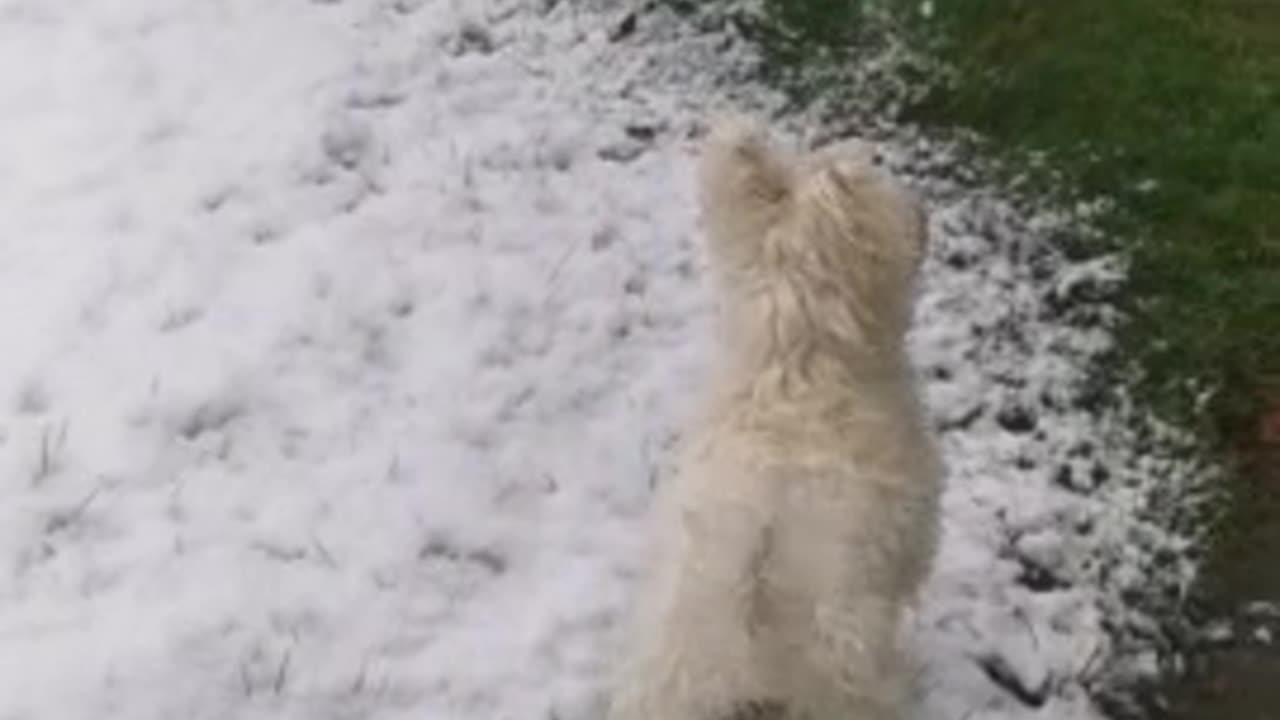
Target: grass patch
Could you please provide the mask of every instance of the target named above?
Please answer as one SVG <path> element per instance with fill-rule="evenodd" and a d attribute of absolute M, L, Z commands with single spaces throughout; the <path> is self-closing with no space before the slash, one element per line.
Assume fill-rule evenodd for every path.
<path fill-rule="evenodd" d="M 1149 405 L 1177 423 L 1228 437 L 1261 411 L 1261 397 L 1280 372 L 1280 3 L 1251 0 L 1079 0 L 1069 3 L 1023 2 L 1019 0 L 949 0 L 923 28 L 934 52 L 959 70 L 949 84 L 935 88 L 907 114 L 926 123 L 958 123 L 976 129 L 1002 146 L 1046 150 L 1070 183 L 1085 194 L 1114 198 L 1117 208 L 1107 219 L 1109 234 L 1132 259 L 1129 283 L 1120 300 L 1127 319 L 1118 332 L 1122 356 L 1137 363 L 1136 390 Z"/>
<path fill-rule="evenodd" d="M 895 69 L 923 91 L 898 98 L 898 119 L 945 131 L 956 126 L 978 132 L 1006 171 L 1028 177 L 1047 193 L 1113 199 L 1112 210 L 1102 217 L 1105 242 L 1085 251 L 1123 250 L 1131 260 L 1129 283 L 1117 300 L 1126 318 L 1116 330 L 1119 352 L 1097 374 L 1104 384 L 1122 382 L 1159 415 L 1216 442 L 1233 436 L 1262 410 L 1262 397 L 1280 381 L 1280 3 L 1255 0 L 1082 0 L 1056 3 L 1020 0 L 762 0 L 763 12 L 745 23 L 764 52 L 767 77 L 802 102 L 864 91 L 835 81 L 829 72 L 878 53 L 889 36 L 904 37 L 926 57 L 952 69 L 944 75 L 906 63 Z"/>

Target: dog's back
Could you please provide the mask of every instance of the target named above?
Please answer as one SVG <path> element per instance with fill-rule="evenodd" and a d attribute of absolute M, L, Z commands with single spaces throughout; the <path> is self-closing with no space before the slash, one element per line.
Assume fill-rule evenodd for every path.
<path fill-rule="evenodd" d="M 903 345 L 914 277 L 924 247 L 923 224 L 915 203 L 870 165 L 870 156 L 850 144 L 794 160 L 775 152 L 753 127 L 735 121 L 712 132 L 702 167 L 702 195 L 711 260 L 720 286 L 726 333 L 721 364 L 715 375 L 707 412 L 689 433 L 677 472 L 660 487 L 659 556 L 648 587 L 631 667 L 623 676 L 613 718 L 619 720 L 738 720 L 742 717 L 883 720 L 895 719 L 905 670 L 897 639 L 902 609 L 911 602 L 935 552 L 939 466 L 915 400 Z"/>

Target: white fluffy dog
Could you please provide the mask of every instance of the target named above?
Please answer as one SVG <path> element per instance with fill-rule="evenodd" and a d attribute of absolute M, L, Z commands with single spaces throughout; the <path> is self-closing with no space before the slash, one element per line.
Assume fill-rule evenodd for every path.
<path fill-rule="evenodd" d="M 676 474 L 660 487 L 657 555 L 612 701 L 611 720 L 723 720 L 774 717 L 820 720 L 898 719 L 909 672 L 899 642 L 900 620 L 930 567 L 936 541 L 939 483 L 936 456 L 917 407 L 904 350 L 916 275 L 927 238 L 923 214 L 916 200 L 873 164 L 870 154 L 860 143 L 837 144 L 796 159 L 771 148 L 763 131 L 741 119 L 718 123 L 705 145 L 700 180 L 709 251 L 720 285 L 725 336 L 723 356 L 705 417 L 689 432 Z"/>

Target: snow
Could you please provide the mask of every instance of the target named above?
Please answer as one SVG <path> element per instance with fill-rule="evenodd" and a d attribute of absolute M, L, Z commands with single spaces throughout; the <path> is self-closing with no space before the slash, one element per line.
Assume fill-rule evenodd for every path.
<path fill-rule="evenodd" d="M 347 0 L 339 2 L 0 0 L 0 392 L 0 719 L 93 718 L 596 718 L 646 537 L 649 495 L 698 389 L 714 311 L 705 287 L 689 174 L 705 114 L 732 102 L 775 108 L 779 101 L 761 88 L 723 89 L 714 79 L 739 50 L 726 36 L 695 34 L 658 9 L 624 33 L 619 7 L 529 0 Z M 1186 472 L 1141 456 L 1123 429 L 1059 401 L 1079 379 L 1079 359 L 1107 345 L 1103 333 L 1044 316 L 1045 293 L 1115 278 L 1115 267 L 1073 265 L 1047 251 L 1044 238 L 1074 218 L 1026 217 L 999 196 L 957 188 L 921 170 L 946 150 L 894 140 L 883 151 L 933 202 L 935 239 L 913 344 L 949 465 L 944 552 L 920 615 L 921 718 L 1094 718 L 1085 681 L 1110 642 L 1102 621 L 1123 589 L 1147 582 L 1151 554 L 1178 541 L 1139 516 L 1154 484 Z"/>

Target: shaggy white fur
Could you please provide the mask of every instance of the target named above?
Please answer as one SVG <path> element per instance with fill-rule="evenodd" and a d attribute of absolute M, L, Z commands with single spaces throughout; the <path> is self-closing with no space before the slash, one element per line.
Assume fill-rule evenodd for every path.
<path fill-rule="evenodd" d="M 924 217 L 916 200 L 876 167 L 865 145 L 843 142 L 794 159 L 772 148 L 762 130 L 743 119 L 720 121 L 705 144 L 700 180 L 709 251 L 720 287 L 725 331 L 723 355 L 705 415 L 687 435 L 677 472 L 659 490 L 657 553 L 612 702 L 611 720 L 721 720 L 775 716 L 821 720 L 877 720 L 899 717 L 908 671 L 898 639 L 899 623 L 929 568 L 936 543 L 939 471 L 935 451 L 923 427 L 903 349 L 916 275 L 926 240 Z"/>

